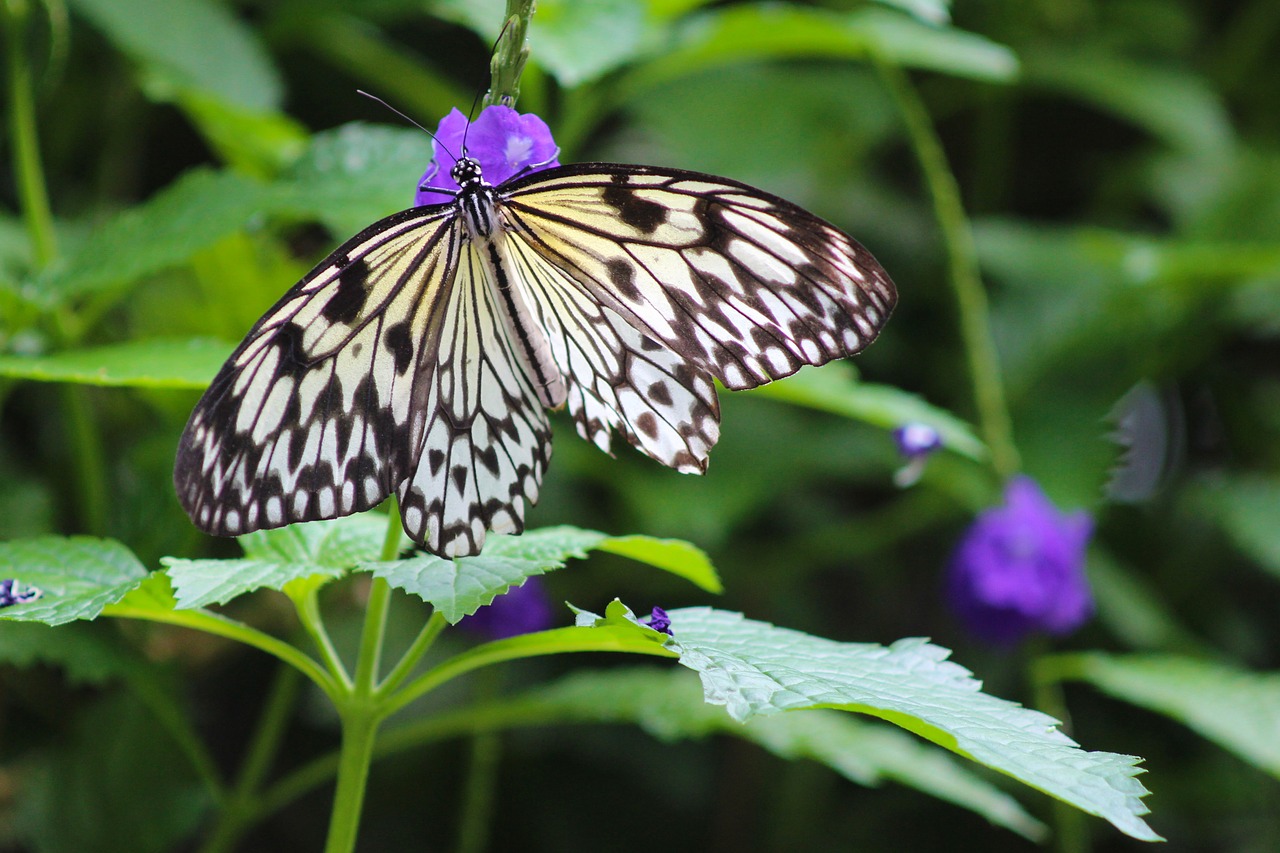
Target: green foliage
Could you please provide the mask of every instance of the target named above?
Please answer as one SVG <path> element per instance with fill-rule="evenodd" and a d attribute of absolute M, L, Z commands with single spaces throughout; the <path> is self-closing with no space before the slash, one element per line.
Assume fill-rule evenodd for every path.
<path fill-rule="evenodd" d="M 333 783 L 375 753 L 362 849 L 419 849 L 423 828 L 484 825 L 484 814 L 454 815 L 457 754 L 434 741 L 504 733 L 492 849 L 596 849 L 599 838 L 661 834 L 666 846 L 768 849 L 1000 849 L 1056 834 L 1064 850 L 1082 841 L 1070 818 L 1033 795 L 1022 807 L 1004 788 L 1031 787 L 1149 840 L 1135 758 L 1076 747 L 1052 717 L 1073 720 L 1074 738 L 1150 756 L 1155 828 L 1177 845 L 1279 848 L 1275 588 L 1280 570 L 1280 388 L 1274 371 L 1280 302 L 1280 83 L 1271 71 L 1280 25 L 1272 4 L 880 2 L 542 1 L 531 25 L 520 106 L 547 119 L 567 161 L 647 162 L 708 171 L 755 183 L 824 215 L 875 251 L 901 289 L 899 312 L 857 366 L 831 364 L 742 395 L 722 391 L 723 433 L 706 478 L 682 478 L 627 450 L 601 455 L 555 413 L 556 457 L 523 537 L 493 536 L 482 555 L 450 562 L 403 549 L 393 511 L 256 533 L 229 545 L 197 537 L 171 494 L 172 451 L 193 402 L 253 320 L 327 252 L 377 219 L 409 205 L 432 141 L 354 92 L 381 95 L 428 127 L 484 90 L 488 47 L 503 25 L 503 3 L 318 0 L 249 4 L 194 0 L 0 4 L 6 76 L 0 226 L 0 577 L 39 588 L 39 599 L 0 609 L 0 779 L 0 847 L 35 851 L 229 849 L 317 846 Z M 990 407 L 973 396 L 972 346 L 951 291 L 971 249 L 984 282 L 1000 373 L 982 374 L 1004 390 L 1021 465 L 1062 508 L 1088 508 L 1097 527 L 1089 565 L 1098 617 L 1057 655 L 984 648 L 960 632 L 938 603 L 944 565 L 962 525 L 999 495 Z M 487 642 L 466 630 L 469 616 L 538 576 L 552 602 L 583 602 L 578 625 Z M 897 489 L 891 429 L 911 421 L 933 425 L 945 442 L 913 488 Z M 1138 382 L 1153 389 L 1164 444 L 1136 444 L 1115 404 Z M 1110 472 L 1124 460 L 1156 470 L 1154 491 L 1130 506 L 1103 497 Z M 914 97 L 937 134 L 942 172 L 922 181 L 920 131 L 904 120 Z M 680 668 L 585 670 L 574 652 L 645 655 Z M 642 625 L 615 597 L 669 609 L 674 637 Z M 680 748 L 585 729 L 602 722 L 637 727 Z M 827 771 L 821 788 L 783 766 L 804 757 Z M 937 193 L 951 181 L 962 206 L 949 212 Z M 264 660 L 286 672 L 264 691 Z M 315 688 L 300 713 L 297 682 Z"/>

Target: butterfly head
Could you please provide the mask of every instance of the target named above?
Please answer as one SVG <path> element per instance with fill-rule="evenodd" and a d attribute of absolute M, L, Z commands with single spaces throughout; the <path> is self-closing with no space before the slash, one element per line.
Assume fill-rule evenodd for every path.
<path fill-rule="evenodd" d="M 464 154 L 464 156 L 456 161 L 449 173 L 460 189 L 464 190 L 471 186 L 484 184 L 480 161 Z"/>

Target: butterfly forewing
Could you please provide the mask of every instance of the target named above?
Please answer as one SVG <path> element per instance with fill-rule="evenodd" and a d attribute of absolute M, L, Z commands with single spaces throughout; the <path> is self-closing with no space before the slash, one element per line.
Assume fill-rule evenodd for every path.
<path fill-rule="evenodd" d="M 426 328 L 440 316 L 437 305 L 452 273 L 457 247 L 448 209 L 419 209 L 387 218 L 344 245 L 290 291 L 261 319 L 217 375 L 193 412 L 179 446 L 174 480 L 183 505 L 199 528 L 218 535 L 230 535 L 302 521 L 334 517 L 374 507 L 408 474 L 423 425 L 422 385 L 436 356 L 426 345 Z"/>
<path fill-rule="evenodd" d="M 535 502 L 552 449 L 544 406 L 564 402 L 580 434 L 607 452 L 613 431 L 656 460 L 682 471 L 702 472 L 720 431 L 713 377 L 731 388 L 747 388 L 858 351 L 873 340 L 897 298 L 891 281 L 868 252 L 837 229 L 789 203 L 744 185 L 692 172 L 589 163 L 539 172 L 493 189 L 479 182 L 464 187 L 454 204 L 408 210 L 379 222 L 343 246 L 282 298 L 252 330 L 197 405 L 181 441 L 174 477 L 179 496 L 198 527 L 222 536 L 364 510 L 396 492 L 408 535 L 431 552 L 448 557 L 479 553 L 488 531 L 521 532 L 526 502 Z"/>
<path fill-rule="evenodd" d="M 874 339 L 897 299 L 893 283 L 869 252 L 830 224 L 785 201 L 742 184 L 691 172 L 606 164 L 582 164 L 527 177 L 506 188 L 506 211 L 513 229 L 537 245 L 549 262 L 580 282 L 596 298 L 689 361 L 714 375 L 730 388 L 748 388 L 794 373 L 802 364 L 819 364 L 859 351 Z"/>

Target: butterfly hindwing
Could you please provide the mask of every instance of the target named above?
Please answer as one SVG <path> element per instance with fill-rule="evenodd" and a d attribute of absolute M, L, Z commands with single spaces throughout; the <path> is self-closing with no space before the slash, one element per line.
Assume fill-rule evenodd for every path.
<path fill-rule="evenodd" d="M 748 388 L 792 374 L 804 364 L 819 364 L 860 351 L 875 338 L 897 299 L 893 283 L 870 253 L 838 229 L 789 202 L 742 184 L 693 172 L 607 164 L 580 164 L 529 176 L 501 187 L 510 228 L 537 246 L 548 261 L 581 283 L 595 297 L 650 336 L 734 389 Z"/>
<path fill-rule="evenodd" d="M 598 301 L 584 286 L 548 261 L 538 248 L 516 233 L 508 236 L 515 279 L 525 286 L 538 310 L 538 320 L 549 341 L 553 356 L 567 383 L 567 407 L 580 435 L 609 453 L 611 432 L 616 429 L 636 448 L 665 465 L 687 473 L 705 471 L 708 452 L 719 437 L 719 409 L 711 377 L 660 342 L 648 337 L 612 309 Z"/>
<path fill-rule="evenodd" d="M 545 412 L 505 330 L 492 287 L 474 246 L 463 246 L 455 280 L 427 347 L 434 349 L 438 365 L 414 414 L 425 422 L 413 472 L 400 484 L 398 493 L 406 533 L 434 553 L 451 557 L 479 553 L 487 532 L 516 533 L 523 531 L 525 502 L 534 503 L 551 453 L 551 435 Z"/>

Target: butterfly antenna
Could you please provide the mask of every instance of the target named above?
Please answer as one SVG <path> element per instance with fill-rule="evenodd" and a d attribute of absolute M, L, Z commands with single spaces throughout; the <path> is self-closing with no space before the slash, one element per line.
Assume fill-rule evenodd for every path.
<path fill-rule="evenodd" d="M 383 99 L 362 90 L 356 89 L 358 94 L 378 103 L 425 133 L 448 154 L 455 160 L 459 159 L 456 155 L 447 148 L 434 133 L 400 110 L 391 105 Z M 465 140 L 464 142 L 464 152 L 465 150 Z"/>

